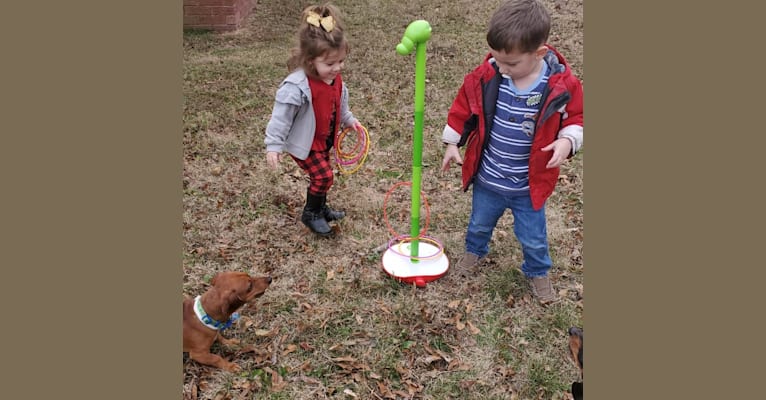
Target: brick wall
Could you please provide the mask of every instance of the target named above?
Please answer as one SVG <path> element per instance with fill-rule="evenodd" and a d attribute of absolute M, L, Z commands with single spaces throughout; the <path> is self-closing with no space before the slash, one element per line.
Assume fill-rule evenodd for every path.
<path fill-rule="evenodd" d="M 217 31 L 232 31 L 241 28 L 243 24 L 255 5 L 256 0 L 183 0 L 183 29 L 209 29 Z"/>

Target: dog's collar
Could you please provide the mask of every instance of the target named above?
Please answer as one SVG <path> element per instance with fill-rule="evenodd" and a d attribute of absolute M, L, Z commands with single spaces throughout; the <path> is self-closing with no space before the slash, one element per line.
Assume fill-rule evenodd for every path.
<path fill-rule="evenodd" d="M 238 313 L 234 312 L 229 319 L 225 322 L 221 322 L 214 319 L 209 316 L 205 311 L 202 306 L 201 301 L 201 296 L 196 296 L 194 303 L 194 310 L 196 315 L 201 322 L 206 326 L 211 329 L 216 330 L 222 330 L 227 328 L 231 326 L 240 317 Z"/>

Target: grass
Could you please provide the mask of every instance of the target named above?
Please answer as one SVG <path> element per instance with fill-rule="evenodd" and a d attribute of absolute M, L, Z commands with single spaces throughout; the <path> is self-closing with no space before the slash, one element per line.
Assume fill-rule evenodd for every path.
<path fill-rule="evenodd" d="M 565 399 L 568 385 L 579 375 L 567 357 L 566 328 L 583 322 L 583 152 L 564 165 L 556 191 L 547 204 L 554 282 L 564 301 L 545 309 L 533 302 L 520 270 L 521 256 L 509 212 L 499 221 L 486 265 L 467 277 L 453 272 L 421 289 L 395 282 L 382 271 L 378 247 L 393 237 L 384 220 L 383 200 L 394 184 L 410 180 L 414 57 L 403 57 L 393 51 L 409 21 L 426 18 L 435 30 L 428 44 L 422 187 L 431 208 L 429 234 L 444 243 L 446 256 L 454 263 L 460 258 L 470 207 L 470 193 L 460 191 L 460 170 L 439 171 L 443 149 L 439 140 L 449 106 L 465 73 L 474 68 L 487 52 L 484 37 L 487 21 L 500 0 L 395 2 L 391 0 L 334 1 L 343 12 L 352 49 L 343 78 L 349 88 L 351 109 L 371 133 L 371 149 L 365 165 L 353 175 L 338 175 L 328 198 L 329 205 L 346 211 L 348 216 L 338 223 L 339 235 L 331 240 L 313 237 L 299 221 L 308 180 L 288 157 L 277 172 L 266 167 L 263 137 L 277 86 L 287 73 L 285 65 L 300 11 L 311 2 L 259 0 L 245 28 L 233 33 L 184 32 L 183 172 L 183 293 L 191 297 L 204 291 L 214 273 L 230 269 L 274 276 L 274 283 L 255 306 L 241 311 L 242 319 L 225 334 L 241 340 L 242 348 L 213 347 L 216 352 L 240 365 L 244 372 L 234 375 L 185 361 L 183 389 L 185 398 L 212 399 Z M 566 56 L 576 74 L 584 80 L 582 65 L 582 1 L 547 1 L 554 24 L 550 42 Z M 407 189 L 400 187 L 391 196 L 385 214 L 395 231 L 409 233 Z"/>

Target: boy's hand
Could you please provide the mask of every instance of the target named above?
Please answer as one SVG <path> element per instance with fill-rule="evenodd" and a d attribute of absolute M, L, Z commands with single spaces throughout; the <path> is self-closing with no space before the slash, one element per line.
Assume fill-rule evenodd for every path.
<path fill-rule="evenodd" d="M 450 168 L 450 163 L 453 159 L 458 165 L 462 165 L 463 161 L 460 155 L 458 147 L 454 144 L 447 144 L 442 164 L 442 170 L 446 171 Z"/>
<path fill-rule="evenodd" d="M 274 169 L 278 169 L 282 154 L 278 152 L 272 152 L 274 151 L 270 152 L 267 152 L 267 162 L 270 167 Z"/>
<path fill-rule="evenodd" d="M 558 167 L 564 162 L 571 153 L 572 145 L 569 139 L 564 138 L 560 138 L 540 150 L 545 151 L 553 151 L 551 158 L 546 166 L 547 169 Z"/>

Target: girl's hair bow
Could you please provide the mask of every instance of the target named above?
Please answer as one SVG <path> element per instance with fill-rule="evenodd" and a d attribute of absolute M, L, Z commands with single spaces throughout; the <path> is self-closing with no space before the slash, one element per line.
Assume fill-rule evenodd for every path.
<path fill-rule="evenodd" d="M 308 23 L 316 27 L 320 27 L 329 33 L 333 30 L 335 26 L 335 22 L 333 16 L 329 15 L 325 17 L 321 17 L 317 12 L 309 11 L 306 19 L 307 23 Z"/>

